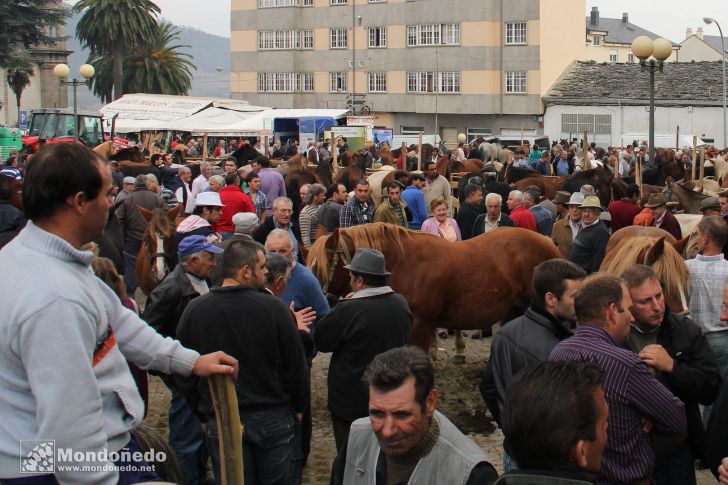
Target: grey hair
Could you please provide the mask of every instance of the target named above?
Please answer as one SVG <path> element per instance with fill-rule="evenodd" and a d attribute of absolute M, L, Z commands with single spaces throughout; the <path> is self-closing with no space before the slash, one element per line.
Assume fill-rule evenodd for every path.
<path fill-rule="evenodd" d="M 276 239 L 284 239 L 288 241 L 292 248 L 293 242 L 290 235 L 288 231 L 283 229 L 277 228 L 271 231 L 266 238 L 266 244 L 269 240 Z"/>
<path fill-rule="evenodd" d="M 147 181 L 148 183 L 152 183 L 158 185 L 158 180 L 155 174 L 146 174 Z"/>
<path fill-rule="evenodd" d="M 225 185 L 225 180 L 223 176 L 221 175 L 214 175 L 210 177 L 209 182 L 215 181 L 220 187 L 224 187 Z"/>
<path fill-rule="evenodd" d="M 499 193 L 491 192 L 486 195 L 485 199 L 485 203 L 487 204 L 489 199 L 496 199 L 500 205 L 501 203 L 502 205 L 502 197 Z"/>
<path fill-rule="evenodd" d="M 185 166 L 181 166 L 178 170 L 178 176 L 181 176 L 188 171 L 192 172 L 190 168 Z"/>
<path fill-rule="evenodd" d="M 531 202 L 536 203 L 540 197 L 540 193 L 534 190 L 527 190 L 524 192 L 524 196 L 528 198 Z"/>
<path fill-rule="evenodd" d="M 281 203 L 285 203 L 290 205 L 293 206 L 293 203 L 291 199 L 287 197 L 278 197 L 273 201 L 272 208 L 275 208 L 273 209 L 279 208 L 279 207 Z"/>
<path fill-rule="evenodd" d="M 268 271 L 266 278 L 266 283 L 270 284 L 279 276 L 285 276 L 292 265 L 291 261 L 285 257 L 277 253 L 266 253 L 266 267 Z"/>
<path fill-rule="evenodd" d="M 326 189 L 323 185 L 318 183 L 310 184 L 308 191 L 306 199 L 306 204 L 311 204 L 314 197 L 320 194 L 325 193 Z"/>
<path fill-rule="evenodd" d="M 518 190 L 513 190 L 508 194 L 514 199 L 521 203 L 523 203 L 524 199 L 524 193 Z"/>
<path fill-rule="evenodd" d="M 208 168 L 210 168 L 212 167 L 212 163 L 208 162 L 204 162 L 200 164 L 200 170 L 201 172 Z"/>

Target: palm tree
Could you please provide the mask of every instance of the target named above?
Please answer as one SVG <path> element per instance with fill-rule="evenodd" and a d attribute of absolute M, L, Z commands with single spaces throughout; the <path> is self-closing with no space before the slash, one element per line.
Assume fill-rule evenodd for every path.
<path fill-rule="evenodd" d="M 125 89 L 135 92 L 176 95 L 186 95 L 191 86 L 191 71 L 196 69 L 195 65 L 191 62 L 192 56 L 185 52 L 180 52 L 180 49 L 190 47 L 189 45 L 173 44 L 179 40 L 180 31 L 171 23 L 162 23 L 150 38 L 145 40 L 145 44 L 139 53 L 131 56 L 127 59 L 128 67 L 125 77 Z"/>
<path fill-rule="evenodd" d="M 27 59 L 21 58 L 15 58 L 10 61 L 6 70 L 6 75 L 8 84 L 15 95 L 18 117 L 18 127 L 20 127 L 20 109 L 22 92 L 30 84 L 34 71 L 31 63 Z"/>
<path fill-rule="evenodd" d="M 77 26 L 76 35 L 83 46 L 89 49 L 93 55 L 98 56 L 105 55 L 111 57 L 113 65 L 113 89 L 114 99 L 120 98 L 123 94 L 123 80 L 124 58 L 137 48 L 143 39 L 148 39 L 153 36 L 157 28 L 155 16 L 161 12 L 158 6 L 150 0 L 81 0 L 73 7 L 76 12 L 86 11 Z"/>
<path fill-rule="evenodd" d="M 190 46 L 186 45 L 171 45 L 179 39 L 179 31 L 174 25 L 167 23 L 162 23 L 155 31 L 153 36 L 145 40 L 143 44 L 138 47 L 138 53 L 124 58 L 123 89 L 125 93 L 134 93 L 138 92 L 159 94 L 186 95 L 191 85 L 191 70 L 197 69 L 191 61 L 192 55 L 178 50 Z M 92 82 L 92 89 L 94 94 L 106 102 L 111 101 L 112 85 L 112 63 L 109 58 L 102 55 L 90 55 L 87 62 L 95 67 L 96 72 Z"/>

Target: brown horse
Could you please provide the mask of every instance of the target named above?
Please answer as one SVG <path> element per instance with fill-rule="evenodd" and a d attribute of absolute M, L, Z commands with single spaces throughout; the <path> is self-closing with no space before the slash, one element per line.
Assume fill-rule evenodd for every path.
<path fill-rule="evenodd" d="M 686 296 L 689 288 L 690 276 L 681 253 L 684 240 L 678 241 L 664 230 L 653 227 L 629 226 L 614 233 L 611 237 L 600 270 L 619 276 L 627 269 L 636 264 L 642 264 L 652 267 L 662 285 L 667 306 L 675 313 L 686 314 L 688 309 Z"/>
<path fill-rule="evenodd" d="M 438 237 L 408 230 L 394 225 L 376 223 L 336 230 L 326 237 L 317 239 L 309 253 L 307 263 L 322 284 L 323 289 L 329 298 L 335 298 L 348 293 L 348 273 L 344 268 L 358 248 L 368 247 L 378 249 L 384 254 L 388 269 L 392 274 L 389 279 L 390 286 L 405 297 L 409 304 L 414 318 L 410 341 L 426 350 L 430 348 L 435 326 L 456 329 L 484 329 L 525 309 L 528 297 L 532 294 L 531 279 L 535 266 L 546 260 L 560 257 L 560 253 L 550 239 L 533 232 L 515 228 L 503 228 L 466 241 L 450 242 Z"/>
<path fill-rule="evenodd" d="M 136 260 L 136 274 L 139 286 L 147 297 L 173 268 L 174 254 L 173 238 L 177 225 L 177 217 L 183 213 L 183 204 L 176 207 L 170 210 L 163 208 L 156 209 L 152 212 L 140 207 L 138 209 L 149 223 L 142 238 L 142 244 Z"/>

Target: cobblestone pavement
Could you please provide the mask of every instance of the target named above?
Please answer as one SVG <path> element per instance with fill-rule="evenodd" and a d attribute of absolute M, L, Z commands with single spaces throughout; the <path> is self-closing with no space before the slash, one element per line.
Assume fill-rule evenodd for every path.
<path fill-rule="evenodd" d="M 451 419 L 457 426 L 485 450 L 498 472 L 502 474 L 502 445 L 503 435 L 495 425 L 483 402 L 478 390 L 479 380 L 489 353 L 491 339 L 474 340 L 466 338 L 466 364 L 458 365 L 453 363 L 454 349 L 454 337 L 444 340 L 438 340 L 438 358 L 436 362 L 436 384 L 440 397 L 437 408 Z M 335 455 L 335 446 L 326 403 L 327 389 L 326 382 L 329 360 L 329 354 L 319 354 L 315 360 L 312 372 L 312 395 L 313 427 L 312 450 L 304 475 L 304 484 L 328 484 L 331 463 Z M 150 408 L 147 420 L 166 436 L 167 432 L 167 420 L 166 415 L 169 399 L 167 388 L 159 379 L 152 377 L 150 381 Z M 717 484 L 709 471 L 700 471 L 697 475 L 699 485 Z"/>

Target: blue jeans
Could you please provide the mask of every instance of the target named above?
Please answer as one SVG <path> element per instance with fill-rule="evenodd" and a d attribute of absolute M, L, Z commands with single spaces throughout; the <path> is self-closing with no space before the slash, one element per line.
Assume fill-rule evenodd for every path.
<path fill-rule="evenodd" d="M 509 454 L 504 447 L 503 454 L 503 458 L 504 472 L 508 472 L 516 470 L 518 466 L 517 462 Z"/>
<path fill-rule="evenodd" d="M 276 485 L 300 484 L 302 475 L 302 456 L 300 442 L 300 429 L 289 406 L 281 406 L 249 413 L 242 412 L 240 418 L 244 426 L 243 441 L 243 453 L 244 481 L 246 485 Z M 217 423 L 214 417 L 207 420 L 207 439 L 216 479 L 219 484 L 219 471 L 220 463 L 218 443 Z"/>
<path fill-rule="evenodd" d="M 169 380 L 165 378 L 165 382 L 170 389 L 172 394 L 168 416 L 169 428 L 169 444 L 178 460 L 182 472 L 185 478 L 185 485 L 197 485 L 199 479 L 206 478 L 207 473 L 206 466 L 208 455 L 204 434 L 199 420 L 193 412 L 184 397 Z"/>
<path fill-rule="evenodd" d="M 655 465 L 652 478 L 653 478 L 655 485 L 696 485 L 696 480 L 693 456 L 687 444 L 684 449 L 671 456 L 658 460 Z"/>

